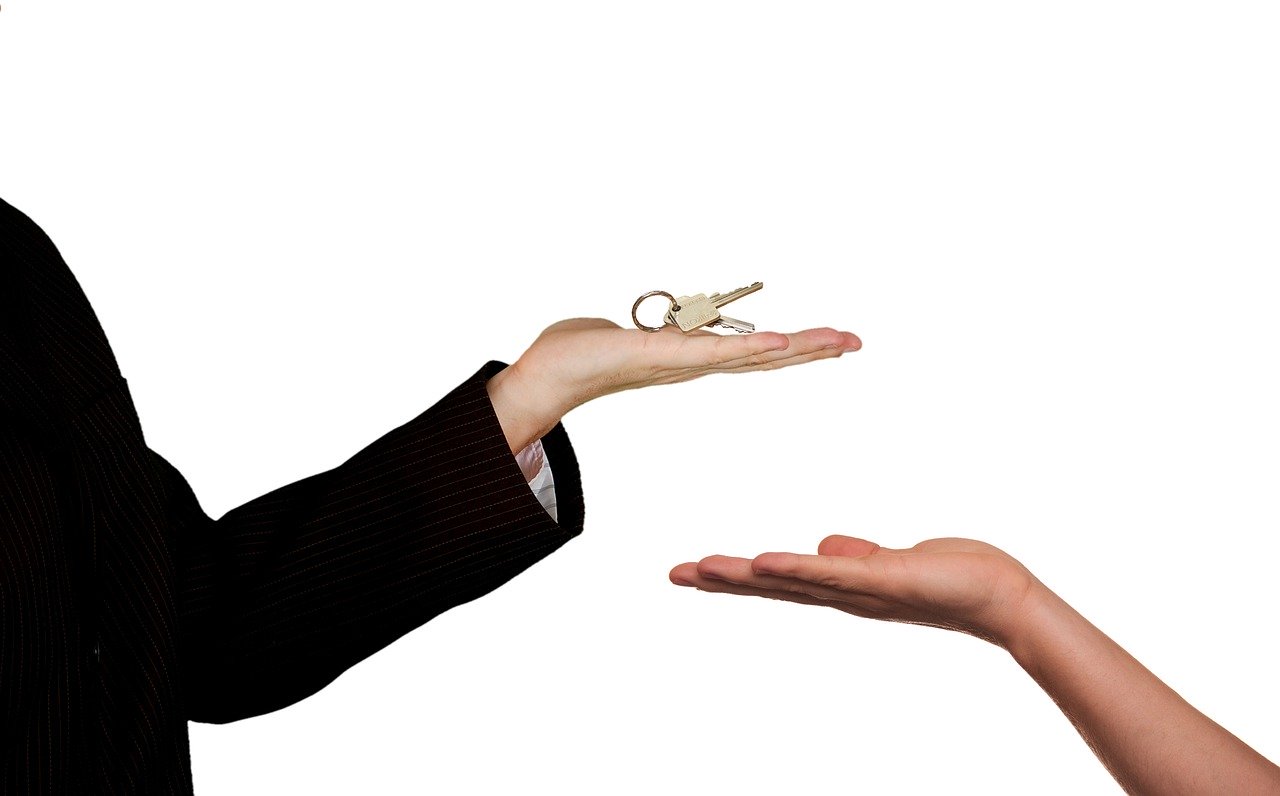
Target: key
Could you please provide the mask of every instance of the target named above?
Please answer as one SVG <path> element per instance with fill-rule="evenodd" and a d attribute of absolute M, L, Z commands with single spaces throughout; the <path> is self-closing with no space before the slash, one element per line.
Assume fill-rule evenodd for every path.
<path fill-rule="evenodd" d="M 666 322 L 679 327 L 682 332 L 688 332 L 719 320 L 721 316 L 713 301 L 704 294 L 698 294 L 694 296 L 684 296 L 677 299 L 675 304 L 665 318 Z"/>
<path fill-rule="evenodd" d="M 734 319 L 727 316 L 721 315 L 719 319 L 708 324 L 707 326 L 728 328 L 740 333 L 749 333 L 755 331 L 755 325 L 751 323 Z"/>
<path fill-rule="evenodd" d="M 719 308 L 763 288 L 763 282 L 757 282 L 748 286 L 731 291 L 725 294 L 714 293 L 709 297 L 703 294 L 678 298 L 673 308 L 668 313 L 665 320 L 686 332 L 705 326 L 729 328 L 742 333 L 754 331 L 755 325 L 720 315 Z"/>

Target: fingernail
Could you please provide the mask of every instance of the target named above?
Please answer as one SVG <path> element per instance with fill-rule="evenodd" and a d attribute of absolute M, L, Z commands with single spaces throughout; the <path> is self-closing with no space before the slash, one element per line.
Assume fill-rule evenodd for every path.
<path fill-rule="evenodd" d="M 717 570 L 717 563 L 704 561 L 699 563 L 697 568 L 699 576 L 709 579 L 723 579 L 723 573 Z"/>
<path fill-rule="evenodd" d="M 690 587 L 694 586 L 693 582 L 680 578 L 671 578 L 672 583 L 679 586 Z"/>
<path fill-rule="evenodd" d="M 771 567 L 769 567 L 767 561 L 762 561 L 758 558 L 752 561 L 751 566 L 752 571 L 756 574 L 773 575 L 778 573 Z"/>

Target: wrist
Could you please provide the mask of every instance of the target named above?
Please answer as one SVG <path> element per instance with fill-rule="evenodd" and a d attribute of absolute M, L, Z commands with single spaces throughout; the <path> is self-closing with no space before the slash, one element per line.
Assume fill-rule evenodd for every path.
<path fill-rule="evenodd" d="M 1077 646 L 1082 632 L 1090 627 L 1085 619 L 1058 595 L 1037 580 L 1028 592 L 1023 604 L 1007 627 L 1000 643 L 1022 668 L 1034 675 L 1049 661 Z"/>
<path fill-rule="evenodd" d="M 545 408 L 553 404 L 541 394 L 540 384 L 530 382 L 518 368 L 518 363 L 504 369 L 490 378 L 486 384 L 486 390 L 504 435 L 513 454 L 522 450 L 534 441 L 541 438 L 559 422 L 560 413 Z"/>

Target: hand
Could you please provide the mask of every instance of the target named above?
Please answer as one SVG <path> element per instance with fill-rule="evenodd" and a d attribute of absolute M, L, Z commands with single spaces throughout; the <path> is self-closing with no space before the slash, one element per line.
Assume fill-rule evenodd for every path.
<path fill-rule="evenodd" d="M 646 386 L 687 381 L 716 371 L 731 373 L 773 369 L 842 355 L 861 348 L 861 341 L 851 333 L 822 328 L 790 334 L 765 332 L 743 335 L 721 335 L 703 330 L 685 334 L 670 325 L 655 333 L 622 328 L 605 319 L 583 318 L 560 321 L 547 328 L 515 363 L 490 379 L 487 390 L 513 453 L 547 433 L 570 410 L 603 395 Z"/>
<path fill-rule="evenodd" d="M 812 605 L 826 605 L 861 617 L 928 625 L 965 632 L 1007 648 L 1033 608 L 1029 595 L 1045 589 L 1023 565 L 1001 550 L 983 542 L 954 538 L 927 540 L 905 550 L 883 548 L 866 540 L 836 535 L 821 541 L 817 556 L 767 552 L 753 559 L 713 556 L 675 567 L 669 575 L 673 583 L 712 592 L 759 596 Z"/>

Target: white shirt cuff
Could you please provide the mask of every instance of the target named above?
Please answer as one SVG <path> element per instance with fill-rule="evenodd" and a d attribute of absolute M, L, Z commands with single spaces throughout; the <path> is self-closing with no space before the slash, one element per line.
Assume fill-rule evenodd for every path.
<path fill-rule="evenodd" d="M 547 460 L 540 440 L 536 440 L 515 455 L 516 461 L 535 495 L 552 519 L 558 521 L 556 500 L 552 470 Z"/>

